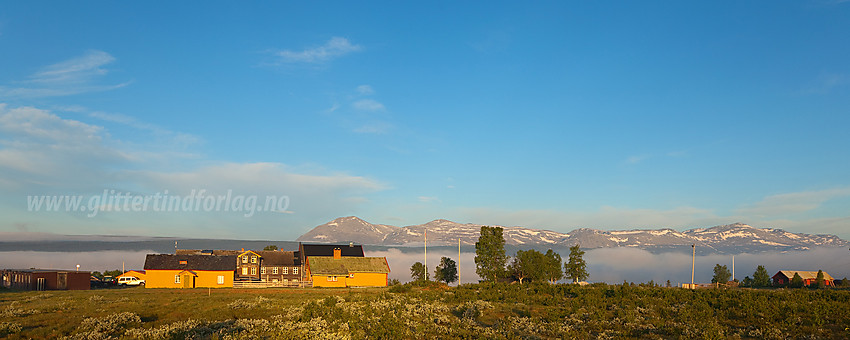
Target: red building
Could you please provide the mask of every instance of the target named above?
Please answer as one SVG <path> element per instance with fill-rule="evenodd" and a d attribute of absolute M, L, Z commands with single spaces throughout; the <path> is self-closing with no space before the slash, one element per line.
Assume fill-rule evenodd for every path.
<path fill-rule="evenodd" d="M 818 272 L 816 271 L 800 271 L 786 270 L 782 270 L 773 276 L 773 280 L 775 285 L 788 285 L 791 281 L 796 273 L 802 278 L 804 287 L 805 286 L 815 285 Z M 834 279 L 827 273 L 823 271 L 824 277 L 824 282 L 825 286 L 834 287 Z"/>
<path fill-rule="evenodd" d="M 6 269 L 1 271 L 2 275 L 2 282 L 0 282 L 5 288 L 28 290 L 86 290 L 90 289 L 90 283 L 91 273 L 87 271 L 52 270 L 46 269 Z"/>

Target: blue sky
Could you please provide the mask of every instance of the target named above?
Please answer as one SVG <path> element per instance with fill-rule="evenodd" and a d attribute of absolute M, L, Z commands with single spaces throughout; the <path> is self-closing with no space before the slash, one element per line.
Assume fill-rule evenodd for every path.
<path fill-rule="evenodd" d="M 566 232 L 576 228 L 693 228 L 738 222 L 810 233 L 832 233 L 850 239 L 850 61 L 850 1 L 801 1 L 624 2 L 457 3 L 410 4 L 388 3 L 225 3 L 3 2 L 0 12 L 0 232 L 35 232 L 293 239 L 317 225 L 341 216 L 357 215 L 371 222 L 405 226 L 442 218 L 462 222 L 524 226 Z M 100 195 L 105 189 L 141 196 L 165 192 L 187 196 L 192 190 L 260 196 L 288 196 L 290 204 L 282 211 L 257 213 L 248 218 L 236 212 L 145 212 L 105 211 L 92 218 L 81 212 L 28 211 L 27 195 Z"/>

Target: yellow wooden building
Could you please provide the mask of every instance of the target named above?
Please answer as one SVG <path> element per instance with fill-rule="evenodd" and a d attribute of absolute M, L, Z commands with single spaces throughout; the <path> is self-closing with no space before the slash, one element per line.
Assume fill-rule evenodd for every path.
<path fill-rule="evenodd" d="M 308 256 L 306 259 L 306 275 L 312 282 L 313 287 L 384 287 L 388 285 L 388 276 L 390 269 L 385 257 L 341 257 L 337 251 L 333 256 Z"/>
<path fill-rule="evenodd" d="M 142 280 L 146 280 L 146 271 L 144 270 L 129 270 L 120 275 L 116 277 L 116 279 L 120 279 L 122 277 L 135 277 Z"/>
<path fill-rule="evenodd" d="M 236 256 L 226 255 L 183 255 L 161 254 L 148 254 L 145 263 L 146 281 L 145 288 L 219 288 L 232 287 L 236 268 Z"/>

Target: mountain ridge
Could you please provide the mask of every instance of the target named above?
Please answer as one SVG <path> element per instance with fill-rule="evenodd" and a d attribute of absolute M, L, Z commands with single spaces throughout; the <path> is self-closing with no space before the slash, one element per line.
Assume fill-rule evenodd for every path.
<path fill-rule="evenodd" d="M 813 248 L 848 246 L 849 242 L 834 235 L 795 233 L 775 228 L 758 228 L 739 222 L 707 228 L 696 228 L 680 231 L 671 228 L 653 229 L 606 230 L 579 228 L 566 233 L 515 226 L 502 226 L 506 244 L 519 247 L 545 246 L 563 248 L 578 244 L 587 249 L 622 247 L 631 247 L 654 251 L 680 250 L 693 244 L 701 248 L 708 248 L 717 253 L 734 253 L 772 251 L 809 250 Z M 428 245 L 441 246 L 458 245 L 458 240 L 465 245 L 475 245 L 482 224 L 459 223 L 443 219 L 437 219 L 423 224 L 401 227 L 379 224 L 372 224 L 355 216 L 348 216 L 339 218 L 314 228 L 296 240 L 302 242 L 339 243 L 353 242 L 370 245 L 393 246 L 418 246 L 424 243 L 427 229 Z"/>

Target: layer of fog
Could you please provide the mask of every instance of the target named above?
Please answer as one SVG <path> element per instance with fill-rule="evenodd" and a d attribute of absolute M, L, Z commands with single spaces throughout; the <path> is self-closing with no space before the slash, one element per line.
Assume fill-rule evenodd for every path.
<path fill-rule="evenodd" d="M 645 250 L 630 248 L 600 248 L 586 251 L 585 258 L 590 276 L 587 281 L 594 282 L 621 283 L 625 280 L 631 282 L 647 282 L 652 280 L 658 283 L 665 283 L 669 279 L 673 285 L 690 282 L 692 258 L 690 254 L 676 253 L 654 254 Z M 771 276 L 780 270 L 799 270 L 814 271 L 822 269 L 837 279 L 850 275 L 850 252 L 844 248 L 821 248 L 803 252 L 770 252 L 754 254 L 735 254 L 735 276 L 739 279 L 753 275 L 758 265 L 764 265 Z M 414 262 L 424 262 L 424 253 L 403 252 L 398 249 L 390 249 L 386 251 L 371 251 L 366 256 L 386 256 L 392 270 L 390 277 L 405 282 L 410 280 L 410 268 Z M 732 271 L 732 255 L 708 255 L 695 257 L 695 282 L 709 283 L 713 275 L 713 269 L 716 264 L 726 265 Z M 479 278 L 475 273 L 474 253 L 462 251 L 459 266 L 460 277 L 463 283 L 477 282 Z M 457 260 L 458 256 L 457 251 L 449 251 L 444 248 L 433 251 L 429 249 L 427 263 L 431 277 L 442 256 Z M 566 261 L 569 253 L 561 253 L 562 258 Z"/>
<path fill-rule="evenodd" d="M 644 250 L 629 248 L 605 248 L 586 251 L 585 257 L 588 265 L 589 282 L 620 283 L 624 281 L 635 282 L 646 282 L 651 280 L 661 284 L 669 280 L 675 285 L 690 281 L 691 269 L 691 258 L 690 254 L 674 253 L 654 254 Z M 155 251 L 137 251 L 50 252 L 26 251 L 0 252 L 0 268 L 38 268 L 74 270 L 78 263 L 81 270 L 98 271 L 121 269 L 123 264 L 125 269 L 143 269 L 145 255 Z M 764 265 L 771 276 L 780 270 L 823 270 L 838 279 L 850 275 L 850 252 L 843 248 L 821 248 L 803 252 L 772 252 L 753 254 L 739 254 L 735 256 L 735 274 L 738 279 L 752 275 L 758 265 Z M 379 251 L 367 251 L 367 256 L 387 257 L 391 269 L 390 278 L 406 282 L 410 280 L 410 268 L 414 262 L 424 262 L 424 253 L 412 252 L 408 249 L 391 248 Z M 715 264 L 725 265 L 732 271 L 732 256 L 726 255 L 696 256 L 695 282 L 710 282 Z M 474 252 L 461 252 L 458 272 L 463 283 L 477 282 L 479 278 L 475 273 Z M 458 252 L 442 248 L 429 251 L 427 263 L 431 277 L 442 256 L 457 261 Z M 568 253 L 561 253 L 566 261 Z"/>
<path fill-rule="evenodd" d="M 42 269 L 53 269 L 74 270 L 79 263 L 81 271 L 100 271 L 122 269 L 122 265 L 127 270 L 143 268 L 146 255 L 154 251 L 104 251 L 82 252 L 48 252 L 24 251 L 0 252 L 0 268 L 13 269 L 27 269 L 31 268 Z"/>

